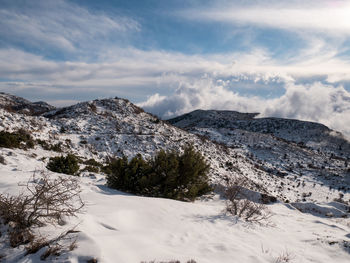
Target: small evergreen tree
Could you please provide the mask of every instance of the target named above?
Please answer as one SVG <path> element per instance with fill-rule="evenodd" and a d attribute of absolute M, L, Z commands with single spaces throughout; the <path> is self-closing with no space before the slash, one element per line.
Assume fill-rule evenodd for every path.
<path fill-rule="evenodd" d="M 193 199 L 197 196 L 203 195 L 211 190 L 208 181 L 208 174 L 210 167 L 206 162 L 200 152 L 196 152 L 193 146 L 191 145 L 184 149 L 184 153 L 179 157 L 179 183 L 184 189 L 181 194 L 183 194 L 185 198 Z"/>
<path fill-rule="evenodd" d="M 126 157 L 114 160 L 103 170 L 107 173 L 107 185 L 112 188 L 137 194 L 149 196 L 170 198 L 180 200 L 193 200 L 198 196 L 208 193 L 211 189 L 208 183 L 208 178 L 207 174 L 209 170 L 209 166 L 205 161 L 202 155 L 194 150 L 193 146 L 189 146 L 184 149 L 184 153 L 180 154 L 174 151 L 167 151 L 162 150 L 153 158 L 145 161 L 139 153 L 133 158 L 129 162 Z"/>

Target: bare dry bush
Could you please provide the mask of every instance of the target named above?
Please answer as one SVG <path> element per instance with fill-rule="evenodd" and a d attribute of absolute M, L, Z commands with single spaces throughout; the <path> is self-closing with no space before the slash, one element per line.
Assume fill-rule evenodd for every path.
<path fill-rule="evenodd" d="M 62 233 L 56 237 L 51 239 L 47 239 L 46 237 L 42 237 L 42 236 L 37 237 L 26 246 L 26 251 L 27 249 L 26 255 L 31 254 L 38 252 L 41 248 L 47 247 L 47 248 L 40 258 L 43 260 L 47 259 L 50 256 L 58 256 L 64 251 L 71 251 L 77 248 L 77 240 L 75 236 L 73 236 L 69 235 L 78 232 L 73 229 L 68 230 Z M 67 241 L 68 239 L 68 243 L 63 243 L 63 241 Z"/>
<path fill-rule="evenodd" d="M 150 261 L 146 262 L 148 261 L 141 261 L 141 263 L 182 263 L 178 260 L 164 261 L 157 261 L 154 260 Z M 196 263 L 196 261 L 192 259 L 191 259 L 187 261 L 185 262 L 187 263 Z"/>
<path fill-rule="evenodd" d="M 47 239 L 43 237 L 37 237 L 37 238 L 33 240 L 26 246 L 26 250 L 27 250 L 26 254 L 33 254 L 37 252 L 42 248 L 48 245 L 49 243 Z"/>
<path fill-rule="evenodd" d="M 56 245 L 50 246 L 48 248 L 40 257 L 41 260 L 45 260 L 50 256 L 58 256 L 60 255 L 63 248 L 61 245 L 58 244 L 54 244 Z"/>
<path fill-rule="evenodd" d="M 11 247 L 16 247 L 22 244 L 27 244 L 34 241 L 34 237 L 35 238 L 32 232 L 28 229 L 27 229 L 13 228 L 15 229 L 10 229 L 9 234 L 9 239 Z"/>
<path fill-rule="evenodd" d="M 285 263 L 292 262 L 292 261 L 294 257 L 290 252 L 286 251 L 284 252 L 283 252 L 276 258 L 275 263 Z"/>
<path fill-rule="evenodd" d="M 249 183 L 247 179 L 243 177 L 237 177 L 227 183 L 225 193 L 225 197 L 227 198 L 226 207 L 226 211 L 235 216 L 237 216 L 249 222 L 259 222 L 267 219 L 271 217 L 272 215 L 264 204 L 252 201 L 254 197 L 251 191 L 249 191 Z"/>
<path fill-rule="evenodd" d="M 34 227 L 39 227 L 48 224 L 57 224 L 61 222 L 64 216 L 75 216 L 82 208 L 84 204 L 80 197 L 80 188 L 77 178 L 67 176 L 50 178 L 48 174 L 43 172 L 35 173 L 23 186 L 26 190 L 15 196 L 0 194 L 0 217 L 4 223 L 9 226 L 8 230 L 9 242 L 12 247 L 16 247 L 23 244 L 27 244 L 26 249 L 28 254 L 35 253 L 45 246 L 49 247 L 42 256 L 44 259 L 51 255 L 55 255 L 65 247 L 58 242 L 64 240 L 69 234 L 77 232 L 72 229 L 61 234 L 56 238 L 49 240 L 40 236 L 35 236 Z M 76 247 L 76 239 L 68 244 L 69 249 Z"/>
<path fill-rule="evenodd" d="M 0 164 L 6 165 L 6 161 L 4 157 L 1 155 L 0 156 Z"/>
<path fill-rule="evenodd" d="M 41 226 L 46 224 L 44 223 L 52 223 L 59 222 L 65 216 L 74 216 L 80 211 L 84 204 L 80 197 L 80 193 L 81 191 L 77 179 L 68 176 L 51 178 L 47 173 L 39 172 L 39 178 L 35 172 L 32 178 L 24 185 L 20 185 L 25 187 L 28 193 L 23 192 L 16 196 L 13 196 L 0 194 L 0 215 L 6 224 L 11 222 L 17 228 L 23 229 L 35 226 Z"/>

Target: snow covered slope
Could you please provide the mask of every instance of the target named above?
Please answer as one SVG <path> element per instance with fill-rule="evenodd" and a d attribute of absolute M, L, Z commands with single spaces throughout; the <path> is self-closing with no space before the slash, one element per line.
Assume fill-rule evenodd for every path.
<path fill-rule="evenodd" d="M 350 226 L 348 218 L 342 218 L 344 212 L 339 203 L 310 204 L 306 203 L 298 204 L 298 209 L 289 204 L 277 203 L 267 206 L 274 215 L 262 225 L 246 223 L 224 213 L 225 202 L 216 195 L 211 199 L 190 203 L 158 198 L 138 197 L 107 188 L 103 175 L 90 176 L 86 174 L 79 179 L 82 190 L 82 197 L 86 204 L 84 211 L 75 218 L 67 218 L 66 224 L 54 227 L 48 226 L 40 230 L 41 234 L 47 236 L 56 235 L 77 225 L 77 248 L 72 251 L 67 251 L 58 256 L 52 256 L 47 259 L 51 262 L 84 262 L 95 259 L 102 263 L 133 263 L 178 260 L 182 262 L 192 259 L 199 263 L 229 263 L 233 262 L 258 263 L 292 262 L 297 263 L 347 263 L 350 259 Z M 18 193 L 19 189 L 18 183 L 26 182 L 35 169 L 43 169 L 40 158 L 33 158 L 33 153 L 42 154 L 40 149 L 31 151 L 0 149 L 1 153 L 6 159 L 7 165 L 0 165 L 0 193 Z M 0 239 L 0 253 L 6 263 L 43 262 L 39 259 L 44 249 L 25 257 L 23 247 L 10 249 L 4 235 Z M 326 216 L 331 210 L 333 217 Z"/>

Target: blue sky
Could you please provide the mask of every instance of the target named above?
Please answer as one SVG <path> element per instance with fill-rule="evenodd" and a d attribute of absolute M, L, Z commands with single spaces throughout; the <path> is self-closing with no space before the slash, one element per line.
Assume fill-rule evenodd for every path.
<path fill-rule="evenodd" d="M 43 100 L 57 106 L 69 105 L 81 101 L 114 96 L 123 97 L 164 118 L 170 117 L 196 109 L 228 109 L 249 112 L 261 112 L 261 116 L 274 116 L 319 121 L 350 136 L 350 1 L 326 0 L 299 1 L 254 0 L 250 1 L 196 0 L 95 1 L 91 0 L 0 0 L 0 90 L 21 96 L 34 101 Z"/>

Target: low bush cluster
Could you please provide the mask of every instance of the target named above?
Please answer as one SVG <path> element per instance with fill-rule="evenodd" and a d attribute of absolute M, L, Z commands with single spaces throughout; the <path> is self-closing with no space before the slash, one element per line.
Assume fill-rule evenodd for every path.
<path fill-rule="evenodd" d="M 162 150 L 153 158 L 146 160 L 139 154 L 134 157 L 130 161 L 125 157 L 111 161 L 104 169 L 107 174 L 107 185 L 112 188 L 136 194 L 155 197 L 162 197 L 180 200 L 193 200 L 197 197 L 207 193 L 211 191 L 208 181 L 208 176 L 209 166 L 204 159 L 202 155 L 193 148 L 193 146 L 187 146 L 182 154 L 172 151 L 167 152 Z"/>
<path fill-rule="evenodd" d="M 0 147 L 9 148 L 19 148 L 24 149 L 29 148 L 33 148 L 35 144 L 35 141 L 34 141 L 29 133 L 22 129 L 12 133 L 4 131 L 0 131 Z"/>
<path fill-rule="evenodd" d="M 86 165 L 81 171 L 82 172 L 86 171 L 89 172 L 95 173 L 99 173 L 102 168 L 103 170 L 103 164 L 100 163 L 94 159 L 91 158 L 83 162 L 82 163 Z"/>
<path fill-rule="evenodd" d="M 100 172 L 100 171 L 99 167 L 88 165 L 81 170 L 83 172 L 87 171 L 85 172 L 98 173 Z"/>
<path fill-rule="evenodd" d="M 54 172 L 67 174 L 72 175 L 76 175 L 79 170 L 79 158 L 72 154 L 67 154 L 69 155 L 65 156 L 51 157 L 46 168 Z"/>
<path fill-rule="evenodd" d="M 99 168 L 103 167 L 103 164 L 100 163 L 94 159 L 90 158 L 92 159 L 89 159 L 83 162 L 85 165 L 93 166 L 97 167 L 101 167 Z"/>
<path fill-rule="evenodd" d="M 62 149 L 62 142 L 57 143 L 52 145 L 47 142 L 43 140 L 38 139 L 37 142 L 44 150 L 60 152 L 64 151 Z"/>

